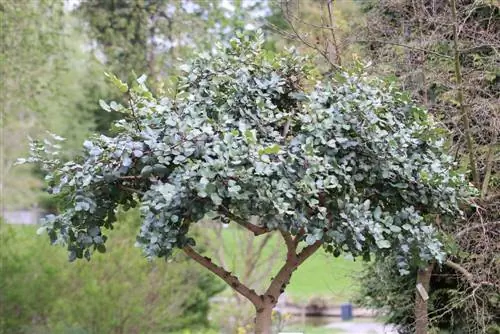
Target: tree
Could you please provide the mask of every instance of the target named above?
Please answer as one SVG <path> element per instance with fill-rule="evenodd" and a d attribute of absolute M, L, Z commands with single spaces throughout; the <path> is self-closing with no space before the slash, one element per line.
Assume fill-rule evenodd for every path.
<path fill-rule="evenodd" d="M 57 144 L 32 142 L 28 162 L 41 164 L 48 172 L 49 192 L 64 197 L 65 208 L 60 215 L 46 217 L 44 227 L 52 242 L 66 244 L 70 260 L 84 257 L 89 259 L 94 251 L 105 252 L 105 230 L 113 227 L 116 208 L 140 206 L 143 221 L 136 241 L 148 257 L 170 257 L 177 248 L 219 277 L 254 305 L 256 313 L 255 333 L 270 333 L 272 310 L 297 268 L 321 247 L 337 256 L 342 252 L 367 258 L 372 254 L 383 256 L 396 253 L 400 272 L 405 273 L 411 261 L 444 260 L 442 244 L 429 218 L 439 214 L 443 220 L 459 213 L 459 202 L 471 191 L 463 175 L 453 170 L 452 158 L 444 153 L 442 134 L 427 113 L 389 83 L 372 78 L 360 72 L 341 73 L 334 79 L 315 82 L 314 69 L 305 59 L 293 54 L 271 54 L 262 50 L 263 38 L 240 36 L 212 53 L 202 53 L 189 64 L 181 66 L 184 72 L 174 96 L 155 98 L 144 85 L 145 77 L 140 77 L 131 87 L 112 76 L 114 82 L 131 100 L 127 106 L 101 101 L 103 109 L 122 113 L 124 118 L 114 123 L 114 137 L 96 135 L 84 143 L 85 153 L 74 161 L 64 162 L 56 157 Z M 282 235 L 287 252 L 285 262 L 264 292 L 258 294 L 225 269 L 195 250 L 196 241 L 190 233 L 192 226 L 206 217 L 218 222 L 239 224 L 257 236 L 273 232 Z M 54 135 L 52 141 L 61 139 Z"/>

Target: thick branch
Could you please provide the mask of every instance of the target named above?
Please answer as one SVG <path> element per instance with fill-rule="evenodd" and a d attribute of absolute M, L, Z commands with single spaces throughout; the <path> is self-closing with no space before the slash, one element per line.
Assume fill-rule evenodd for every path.
<path fill-rule="evenodd" d="M 301 264 L 318 249 L 321 245 L 321 241 L 317 241 L 317 242 L 304 248 L 298 255 L 293 256 L 293 258 L 287 258 L 286 262 L 272 281 L 269 287 L 265 292 L 264 297 L 270 298 L 272 303 L 275 304 L 278 298 L 288 284 L 293 273 L 297 268 Z"/>
<path fill-rule="evenodd" d="M 301 240 L 305 233 L 305 232 L 304 228 L 301 228 L 293 240 L 294 242 L 295 248 L 296 248 Z"/>
<path fill-rule="evenodd" d="M 270 232 L 270 230 L 265 227 L 255 225 L 250 223 L 244 219 L 230 212 L 226 207 L 222 206 L 220 206 L 220 208 L 219 212 L 236 223 L 242 226 L 253 233 L 256 237 L 257 236 Z"/>
<path fill-rule="evenodd" d="M 306 247 L 297 255 L 298 263 L 298 265 L 302 264 L 308 258 L 321 246 L 322 242 L 318 240 L 313 244 Z"/>
<path fill-rule="evenodd" d="M 485 228 L 491 226 L 500 225 L 500 221 L 493 221 L 495 222 L 491 222 L 473 225 L 467 227 L 461 230 L 457 233 L 456 234 L 457 237 L 461 237 L 463 236 L 467 233 L 473 230 L 481 228 Z"/>
<path fill-rule="evenodd" d="M 248 299 L 258 309 L 262 308 L 262 301 L 255 291 L 250 289 L 239 281 L 239 279 L 223 268 L 213 263 L 210 258 L 202 256 L 189 246 L 185 246 L 183 249 L 186 254 L 191 258 L 218 276 L 222 279 L 236 291 Z"/>
<path fill-rule="evenodd" d="M 488 151 L 486 161 L 487 159 L 486 166 L 486 170 L 481 190 L 481 198 L 483 198 L 487 195 L 489 183 L 491 175 L 493 162 L 493 144 L 490 144 Z"/>
<path fill-rule="evenodd" d="M 475 285 L 474 278 L 473 280 L 473 275 L 463 267 L 458 264 L 453 262 L 449 260 L 448 259 L 445 263 L 447 266 L 459 272 L 473 285 Z"/>
<path fill-rule="evenodd" d="M 361 43 L 378 43 L 390 45 L 397 46 L 412 50 L 419 51 L 435 55 L 440 57 L 447 58 L 452 58 L 451 56 L 437 52 L 430 50 L 412 46 L 405 44 L 394 42 L 382 40 L 356 40 L 356 42 Z"/>

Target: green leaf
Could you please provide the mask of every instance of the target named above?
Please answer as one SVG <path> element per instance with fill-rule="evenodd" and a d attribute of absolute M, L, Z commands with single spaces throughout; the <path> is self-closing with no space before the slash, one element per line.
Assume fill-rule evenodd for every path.
<path fill-rule="evenodd" d="M 317 240 L 315 236 L 310 234 L 308 235 L 307 235 L 305 240 L 308 245 L 313 245 Z"/>
<path fill-rule="evenodd" d="M 391 243 L 388 241 L 384 239 L 380 239 L 382 240 L 377 240 L 376 243 L 378 247 L 383 249 L 385 248 L 389 248 L 391 247 Z"/>
<path fill-rule="evenodd" d="M 216 194 L 215 192 L 210 194 L 210 197 L 213 203 L 217 206 L 221 205 L 222 204 L 222 200 L 217 193 Z"/>
<path fill-rule="evenodd" d="M 265 155 L 274 154 L 278 154 L 280 151 L 280 147 L 278 144 L 274 144 L 274 145 L 261 149 L 258 152 L 259 155 Z"/>
<path fill-rule="evenodd" d="M 153 167 L 148 165 L 143 167 L 140 173 L 141 177 L 149 177 L 153 172 Z"/>
<path fill-rule="evenodd" d="M 108 112 L 111 112 L 111 108 L 110 107 L 104 100 L 100 99 L 99 102 L 100 107 L 104 110 Z"/>

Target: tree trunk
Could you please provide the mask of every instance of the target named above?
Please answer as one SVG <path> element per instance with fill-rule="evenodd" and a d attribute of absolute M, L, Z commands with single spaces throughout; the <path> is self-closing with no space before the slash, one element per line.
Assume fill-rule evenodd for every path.
<path fill-rule="evenodd" d="M 417 275 L 417 286 L 415 300 L 415 334 L 428 334 L 428 309 L 427 296 L 430 286 L 430 279 L 434 265 L 433 263 L 424 268 L 418 270 Z M 418 287 L 420 284 L 424 291 L 420 292 Z M 424 295 L 423 297 L 422 292 Z"/>
<path fill-rule="evenodd" d="M 271 334 L 272 332 L 272 314 L 273 306 L 271 305 L 266 305 L 264 308 L 257 311 L 255 321 L 255 334 Z"/>

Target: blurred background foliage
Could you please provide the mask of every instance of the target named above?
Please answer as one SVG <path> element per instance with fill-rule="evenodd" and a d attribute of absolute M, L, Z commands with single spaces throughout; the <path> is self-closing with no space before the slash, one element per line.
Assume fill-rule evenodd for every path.
<path fill-rule="evenodd" d="M 120 213 L 120 224 L 110 235 L 107 254 L 101 254 L 89 262 L 84 261 L 69 263 L 65 249 L 50 246 L 44 236 L 35 236 L 36 226 L 2 225 L 0 230 L 2 245 L 0 252 L 1 272 L 0 278 L 1 324 L 0 329 L 5 333 L 168 333 L 187 328 L 208 328 L 209 298 L 223 290 L 224 286 L 216 277 L 206 275 L 201 267 L 186 265 L 186 258 L 180 255 L 167 264 L 164 260 L 146 261 L 138 248 L 133 247 L 136 231 L 139 226 L 138 212 Z"/>

